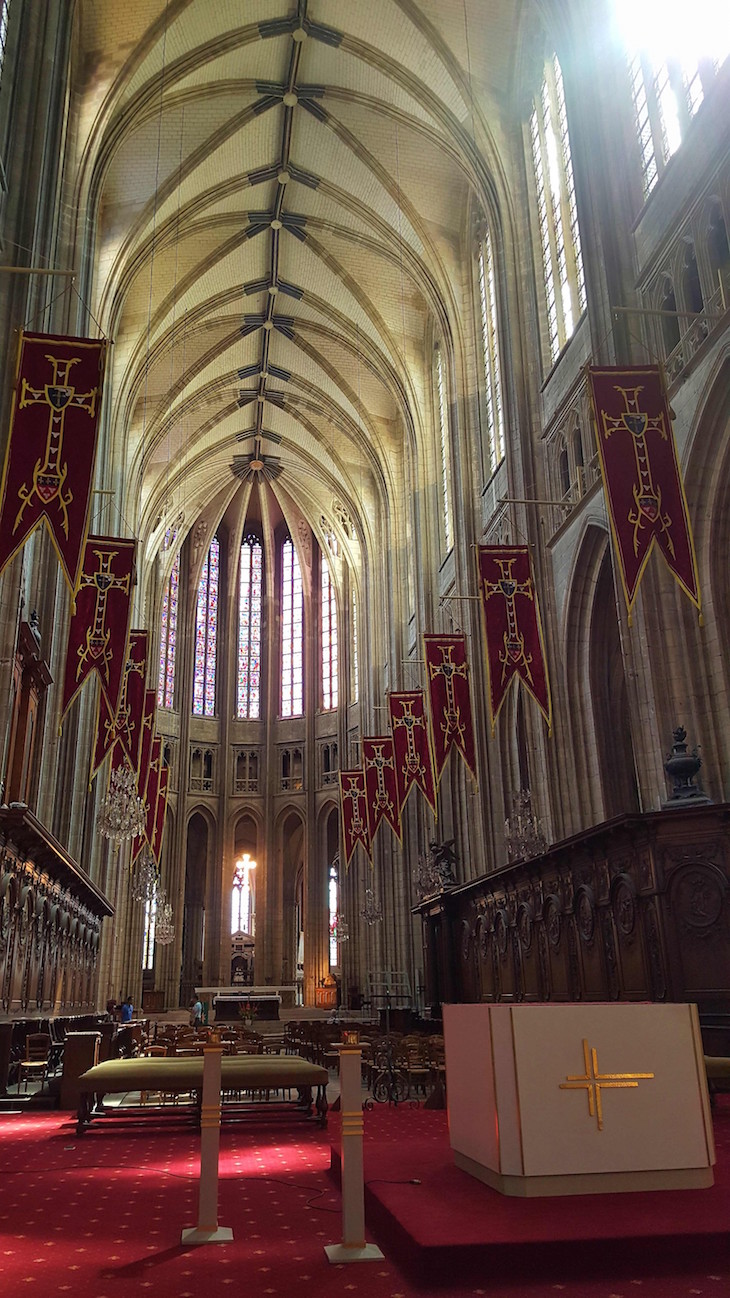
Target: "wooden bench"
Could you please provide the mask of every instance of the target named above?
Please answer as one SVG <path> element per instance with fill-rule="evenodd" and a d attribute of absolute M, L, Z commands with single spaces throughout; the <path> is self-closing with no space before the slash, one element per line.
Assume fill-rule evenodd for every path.
<path fill-rule="evenodd" d="M 81 1136 L 94 1118 L 107 1112 L 103 1103 L 105 1095 L 139 1091 L 169 1096 L 191 1095 L 199 1119 L 204 1060 L 202 1056 L 164 1058 L 154 1057 L 108 1060 L 86 1071 L 78 1080 L 80 1094 L 77 1131 Z M 317 1093 L 314 1104 L 320 1125 L 325 1127 L 327 1110 L 326 1088 L 329 1077 L 326 1069 L 295 1056 L 243 1055 L 222 1057 L 222 1090 L 224 1109 L 230 1106 L 226 1095 L 239 1096 L 243 1093 L 264 1095 L 267 1100 L 271 1092 L 297 1091 L 298 1101 L 287 1104 L 287 1109 L 309 1117 L 312 1113 L 314 1087 Z M 160 1106 L 147 1104 L 144 1111 L 159 1110 Z M 249 1111 L 253 1107 L 250 1102 L 245 1106 Z"/>

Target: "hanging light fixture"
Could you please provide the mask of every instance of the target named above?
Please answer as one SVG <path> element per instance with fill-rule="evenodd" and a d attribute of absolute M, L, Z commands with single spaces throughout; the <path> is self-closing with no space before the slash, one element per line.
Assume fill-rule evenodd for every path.
<path fill-rule="evenodd" d="M 158 882 L 158 868 L 154 858 L 148 847 L 145 847 L 133 867 L 130 892 L 133 900 L 145 903 L 151 901 L 155 898 Z"/>
<path fill-rule="evenodd" d="M 137 792 L 136 775 L 129 765 L 125 764 L 113 769 L 107 794 L 99 809 L 96 822 L 99 832 L 112 842 L 114 851 L 117 852 L 122 843 L 140 835 L 144 832 L 146 816 L 145 806 Z"/>
<path fill-rule="evenodd" d="M 383 913 L 381 905 L 377 901 L 373 889 L 368 887 L 365 891 L 364 895 L 365 899 L 360 911 L 360 916 L 370 927 L 383 921 Z"/>
<path fill-rule="evenodd" d="M 175 938 L 175 930 L 173 920 L 173 910 L 172 905 L 168 900 L 165 888 L 158 888 L 156 894 L 155 933 L 155 942 L 161 945 L 170 945 Z"/>

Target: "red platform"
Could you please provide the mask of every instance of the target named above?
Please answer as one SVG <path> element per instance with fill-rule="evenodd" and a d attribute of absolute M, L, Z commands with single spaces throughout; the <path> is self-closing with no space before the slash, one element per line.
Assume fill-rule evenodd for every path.
<path fill-rule="evenodd" d="M 454 1166 L 449 1142 L 446 1113 L 407 1106 L 366 1111 L 364 1152 L 366 1223 L 379 1243 L 413 1273 L 434 1283 L 474 1274 L 526 1281 L 556 1275 L 589 1276 L 610 1267 L 611 1275 L 684 1271 L 701 1264 L 728 1265 L 730 1250 L 730 1097 L 719 1097 L 714 1123 L 718 1157 L 714 1186 L 710 1189 L 524 1199 L 503 1196 Z M 339 1115 L 331 1115 L 332 1168 L 339 1177 Z"/>

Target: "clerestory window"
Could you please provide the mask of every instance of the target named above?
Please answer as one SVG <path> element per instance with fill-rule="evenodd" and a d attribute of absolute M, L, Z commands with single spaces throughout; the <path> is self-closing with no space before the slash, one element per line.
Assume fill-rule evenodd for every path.
<path fill-rule="evenodd" d="M 545 73 L 539 99 L 535 103 L 530 120 L 530 134 L 537 199 L 539 232 L 542 257 L 548 332 L 551 362 L 555 361 L 561 349 L 571 337 L 586 306 L 586 293 L 562 73 L 555 55 L 545 66 Z"/>
<path fill-rule="evenodd" d="M 205 559 L 198 589 L 196 616 L 196 628 L 193 693 L 193 715 L 213 716 L 215 712 L 216 670 L 216 655 L 218 624 L 219 573 L 220 549 L 218 539 L 214 537 Z"/>

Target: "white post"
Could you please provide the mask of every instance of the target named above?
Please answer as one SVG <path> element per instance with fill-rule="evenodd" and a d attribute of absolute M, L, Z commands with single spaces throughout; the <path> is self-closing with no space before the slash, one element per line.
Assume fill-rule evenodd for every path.
<path fill-rule="evenodd" d="M 363 1127 L 361 1065 L 362 1054 L 360 1044 L 340 1043 L 338 1047 L 340 1055 L 341 1119 L 341 1153 L 342 1243 L 325 1246 L 325 1251 L 330 1262 L 336 1264 L 345 1262 L 382 1260 L 383 1254 L 377 1246 L 365 1243 L 364 1185 L 363 1174 Z"/>
<path fill-rule="evenodd" d="M 218 1226 L 218 1175 L 221 1109 L 222 1046 L 218 1036 L 213 1034 L 203 1049 L 203 1074 L 201 1116 L 201 1153 L 198 1218 L 198 1226 L 182 1230 L 181 1240 L 182 1244 L 197 1244 L 230 1242 L 234 1238 L 232 1229 Z"/>

